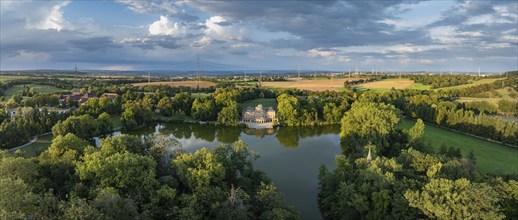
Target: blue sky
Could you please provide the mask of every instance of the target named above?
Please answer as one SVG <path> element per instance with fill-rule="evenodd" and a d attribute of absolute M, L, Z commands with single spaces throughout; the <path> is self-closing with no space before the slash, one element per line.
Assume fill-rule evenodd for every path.
<path fill-rule="evenodd" d="M 416 70 L 437 71 L 477 71 L 479 66 L 483 72 L 495 72 L 518 69 L 518 3 L 514 1 L 337 1 L 333 0 L 315 1 L 166 1 L 160 0 L 72 1 L 17 1 L 1 0 L 0 5 L 0 70 L 49 69 L 72 69 L 76 63 L 80 69 L 117 70 L 194 70 L 196 55 L 200 56 L 202 70 L 247 70 L 296 69 L 298 64 L 302 70 L 326 70 L 347 71 L 356 67 L 363 70 L 406 71 Z"/>

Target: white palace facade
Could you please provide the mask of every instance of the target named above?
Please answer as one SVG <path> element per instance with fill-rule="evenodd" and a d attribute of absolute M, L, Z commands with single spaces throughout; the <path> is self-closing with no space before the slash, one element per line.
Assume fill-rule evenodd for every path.
<path fill-rule="evenodd" d="M 242 121 L 244 122 L 259 123 L 263 123 L 276 122 L 277 120 L 276 113 L 273 107 L 268 107 L 264 108 L 260 103 L 257 107 L 248 107 L 243 109 L 242 116 Z"/>

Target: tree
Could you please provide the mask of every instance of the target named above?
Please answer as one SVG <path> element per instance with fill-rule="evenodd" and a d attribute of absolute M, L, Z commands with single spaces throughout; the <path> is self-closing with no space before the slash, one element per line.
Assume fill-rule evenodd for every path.
<path fill-rule="evenodd" d="M 409 146 L 420 150 L 424 150 L 424 130 L 425 126 L 424 122 L 420 119 L 418 119 L 416 123 L 409 131 Z"/>
<path fill-rule="evenodd" d="M 172 114 L 173 108 L 173 103 L 169 97 L 162 97 L 164 98 L 160 99 L 157 106 L 160 111 L 161 114 L 165 116 L 169 116 Z"/>
<path fill-rule="evenodd" d="M 220 123 L 224 125 L 237 125 L 239 121 L 239 117 L 238 108 L 236 103 L 235 103 L 228 106 L 222 108 L 222 110 L 218 113 L 218 117 L 217 119 L 218 123 Z"/>
<path fill-rule="evenodd" d="M 286 123 L 288 126 L 292 126 L 300 124 L 299 123 L 298 119 L 299 115 L 299 103 L 298 99 L 294 96 L 293 96 L 286 94 L 282 94 L 277 98 L 278 106 L 279 120 L 284 123 Z"/>
<path fill-rule="evenodd" d="M 217 113 L 216 106 L 214 99 L 208 97 L 206 98 L 196 98 L 194 101 L 192 105 L 191 114 L 193 118 L 197 120 L 206 121 L 215 120 L 217 116 L 216 111 Z"/>
<path fill-rule="evenodd" d="M 172 107 L 173 111 L 180 113 L 182 113 L 186 115 L 190 115 L 193 102 L 190 94 L 186 92 L 182 92 L 175 95 L 172 100 Z"/>
<path fill-rule="evenodd" d="M 63 135 L 70 133 L 74 134 L 81 138 L 88 139 L 99 135 L 98 124 L 97 120 L 92 117 L 93 116 L 87 115 L 83 115 L 79 116 L 71 116 L 64 121 L 58 123 L 52 127 L 52 132 L 54 136 Z"/>
<path fill-rule="evenodd" d="M 491 187 L 485 184 L 472 183 L 466 179 L 451 180 L 442 178 L 438 179 L 431 179 L 421 190 L 408 190 L 404 195 L 410 206 L 417 208 L 423 212 L 428 218 L 451 219 L 503 219 L 504 217 L 501 213 L 497 205 L 498 199 L 494 196 L 495 192 Z"/>
<path fill-rule="evenodd" d="M 81 181 L 89 182 L 92 189 L 96 189 L 113 188 L 133 199 L 140 202 L 144 199 L 149 197 L 151 191 L 155 188 L 158 183 L 155 178 L 156 172 L 156 163 L 152 157 L 126 152 L 114 152 L 102 150 L 95 150 L 89 149 L 84 156 L 84 162 L 77 165 L 77 172 Z"/>
<path fill-rule="evenodd" d="M 379 152 L 384 153 L 388 150 L 390 135 L 395 132 L 396 125 L 400 121 L 397 115 L 397 111 L 394 106 L 382 103 L 364 102 L 355 102 L 350 110 L 346 112 L 341 122 L 341 131 L 340 135 L 342 142 L 346 144 L 354 152 L 360 152 L 364 149 L 361 148 L 370 142 L 378 147 Z"/>
<path fill-rule="evenodd" d="M 51 146 L 38 157 L 40 166 L 41 166 L 40 171 L 46 187 L 55 189 L 55 194 L 65 194 L 69 193 L 77 182 L 76 170 L 75 169 L 75 164 L 80 161 L 80 158 L 84 150 L 89 144 L 87 141 L 81 139 L 72 133 L 69 133 L 64 136 L 58 135 L 52 141 Z"/>
<path fill-rule="evenodd" d="M 108 113 L 104 112 L 105 113 L 100 114 L 97 120 L 98 126 L 98 130 L 99 134 L 108 134 L 112 132 L 113 132 L 114 128 L 113 124 L 111 121 L 110 116 Z"/>

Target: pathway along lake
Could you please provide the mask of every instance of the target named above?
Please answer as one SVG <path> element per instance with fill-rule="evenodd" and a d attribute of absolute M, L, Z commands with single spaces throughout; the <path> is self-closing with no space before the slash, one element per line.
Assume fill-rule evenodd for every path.
<path fill-rule="evenodd" d="M 273 181 L 278 190 L 282 192 L 287 203 L 295 206 L 301 213 L 302 219 L 321 219 L 317 201 L 319 168 L 323 164 L 331 169 L 335 169 L 334 160 L 335 156 L 341 154 L 339 132 L 340 126 L 331 126 L 304 128 L 292 128 L 286 127 L 271 129 L 257 129 L 226 127 L 221 127 L 210 125 L 188 124 L 159 124 L 158 126 L 127 132 L 134 135 L 144 135 L 159 132 L 163 134 L 171 134 L 181 142 L 183 149 L 189 152 L 193 152 L 203 147 L 211 148 L 220 144 L 231 144 L 240 139 L 247 143 L 250 150 L 257 152 L 260 156 L 254 163 L 255 168 L 266 173 Z"/>

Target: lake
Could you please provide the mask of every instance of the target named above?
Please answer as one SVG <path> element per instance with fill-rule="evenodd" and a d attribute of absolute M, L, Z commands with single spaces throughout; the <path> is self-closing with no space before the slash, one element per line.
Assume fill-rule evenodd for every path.
<path fill-rule="evenodd" d="M 203 147 L 211 148 L 216 145 L 223 144 L 231 144 L 240 139 L 247 143 L 250 150 L 256 152 L 261 156 L 254 163 L 255 168 L 264 172 L 271 178 L 278 189 L 284 196 L 287 203 L 296 207 L 301 213 L 302 219 L 321 219 L 317 201 L 319 168 L 323 164 L 331 169 L 335 169 L 334 160 L 335 156 L 342 153 L 339 136 L 340 126 L 330 126 L 307 128 L 292 128 L 256 129 L 213 126 L 215 125 L 185 124 L 158 124 L 154 126 L 128 132 L 129 134 L 138 135 L 152 134 L 156 132 L 164 134 L 171 134 L 181 142 L 183 149 L 189 152 L 193 152 Z"/>

